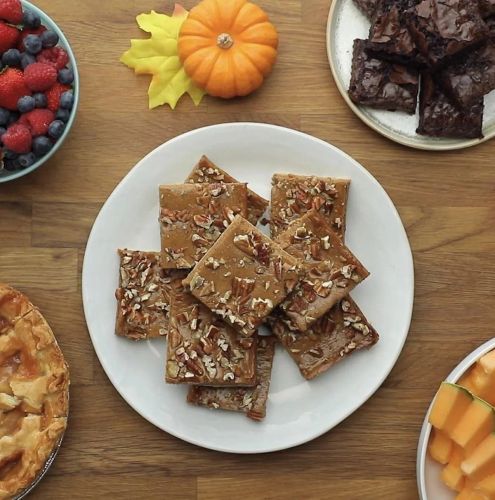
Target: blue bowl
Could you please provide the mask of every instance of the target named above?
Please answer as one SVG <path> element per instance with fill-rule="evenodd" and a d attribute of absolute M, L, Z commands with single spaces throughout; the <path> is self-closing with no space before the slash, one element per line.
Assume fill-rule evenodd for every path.
<path fill-rule="evenodd" d="M 74 81 L 73 85 L 74 97 L 74 104 L 70 118 L 63 134 L 57 141 L 48 154 L 38 160 L 31 166 L 25 169 L 10 172 L 5 170 L 0 171 L 0 183 L 11 181 L 24 176 L 32 172 L 37 169 L 49 160 L 60 148 L 69 134 L 75 120 L 79 103 L 80 91 L 80 83 L 76 60 L 72 49 L 67 39 L 62 31 L 50 17 L 40 9 L 26 0 L 22 0 L 23 8 L 33 11 L 39 15 L 43 25 L 57 33 L 60 39 L 59 45 L 67 51 L 70 60 L 69 65 L 74 71 Z"/>

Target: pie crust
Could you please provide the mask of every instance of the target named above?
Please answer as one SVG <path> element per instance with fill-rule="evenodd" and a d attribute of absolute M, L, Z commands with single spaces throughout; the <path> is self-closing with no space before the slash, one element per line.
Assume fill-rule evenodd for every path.
<path fill-rule="evenodd" d="M 67 424 L 69 379 L 68 367 L 51 329 L 41 314 L 29 301 L 26 296 L 6 285 L 0 284 L 0 322 L 3 326 L 0 332 L 0 499 L 12 497 L 19 493 L 33 482 L 62 437 Z"/>

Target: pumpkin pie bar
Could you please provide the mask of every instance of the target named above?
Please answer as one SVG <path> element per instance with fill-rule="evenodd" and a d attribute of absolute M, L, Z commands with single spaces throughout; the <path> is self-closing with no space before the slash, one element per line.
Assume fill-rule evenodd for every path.
<path fill-rule="evenodd" d="M 182 287 L 172 295 L 171 308 L 171 326 L 168 338 L 166 370 L 166 382 L 176 384 L 198 384 L 212 386 L 253 386 L 256 382 L 256 360 L 257 334 L 251 338 L 240 337 L 235 330 L 224 322 Z"/>
<path fill-rule="evenodd" d="M 343 243 L 322 215 L 316 211 L 312 210 L 292 223 L 287 230 L 276 239 L 277 243 L 289 254 L 301 260 L 305 275 L 303 279 L 297 284 L 294 291 L 282 303 L 280 307 L 292 321 L 300 331 L 306 331 L 315 321 L 321 317 L 339 301 L 347 295 L 362 281 L 370 275 L 359 261 Z"/>
<path fill-rule="evenodd" d="M 195 183 L 238 183 L 239 181 L 213 163 L 209 158 L 203 155 L 186 180 L 186 182 Z M 250 189 L 247 189 L 247 219 L 255 226 L 262 217 L 269 205 L 269 201 L 265 199 Z"/>
<path fill-rule="evenodd" d="M 162 263 L 162 267 L 166 269 L 190 269 L 197 263 L 233 220 L 236 214 L 247 215 L 247 186 L 240 183 L 234 184 L 216 183 L 214 184 L 187 184 L 165 185 L 160 186 L 160 216 Z"/>
<path fill-rule="evenodd" d="M 312 209 L 320 211 L 329 221 L 335 231 L 343 238 L 345 233 L 346 208 L 350 180 L 311 176 L 305 176 L 289 174 L 275 174 L 272 179 L 271 233 L 272 238 L 286 230 L 289 224 Z"/>
<path fill-rule="evenodd" d="M 306 379 L 310 380 L 325 372 L 336 363 L 351 355 L 358 350 L 371 347 L 379 341 L 379 335 L 367 320 L 356 304 L 351 298 L 347 297 L 337 304 L 305 332 L 300 332 L 285 315 L 278 311 L 270 317 L 270 324 L 272 331 L 277 337 L 297 364 L 301 373 Z"/>
<path fill-rule="evenodd" d="M 300 277 L 298 261 L 241 216 L 237 216 L 232 223 L 183 282 L 190 288 L 192 294 L 201 301 L 211 310 L 231 325 L 242 335 L 250 337 L 274 308 L 284 300 L 288 294 L 292 292 Z"/>
<path fill-rule="evenodd" d="M 276 338 L 272 336 L 270 337 L 260 337 L 258 342 L 257 353 L 257 382 L 255 386 L 251 388 L 217 388 L 201 386 L 192 386 L 189 390 L 187 399 L 189 403 L 216 409 L 244 412 L 250 418 L 254 420 L 259 421 L 265 417 L 275 349 L 275 344 Z"/>
<path fill-rule="evenodd" d="M 120 258 L 120 282 L 115 294 L 118 303 L 116 325 L 116 334 L 125 337 L 135 340 L 140 340 L 165 336 L 168 332 L 169 326 L 169 317 L 170 295 L 175 284 L 185 277 L 185 272 L 173 270 L 163 270 L 160 265 L 160 253 L 136 251 L 122 249 L 118 251 Z"/>

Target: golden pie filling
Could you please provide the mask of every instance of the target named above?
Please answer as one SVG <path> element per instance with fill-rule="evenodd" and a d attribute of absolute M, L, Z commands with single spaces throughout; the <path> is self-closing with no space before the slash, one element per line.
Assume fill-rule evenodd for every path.
<path fill-rule="evenodd" d="M 25 296 L 5 285 L 0 285 L 0 485 L 0 499 L 9 498 L 22 491 L 36 478 L 59 441 L 67 425 L 69 377 L 68 367 L 51 329 L 41 314 L 29 301 Z"/>

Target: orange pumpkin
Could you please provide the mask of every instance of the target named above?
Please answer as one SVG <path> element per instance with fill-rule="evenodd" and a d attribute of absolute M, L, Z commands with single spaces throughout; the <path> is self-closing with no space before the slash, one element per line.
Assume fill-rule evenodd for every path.
<path fill-rule="evenodd" d="M 259 88 L 274 65 L 277 56 L 278 38 L 276 29 L 269 21 L 267 14 L 258 6 L 246 0 L 203 0 L 191 10 L 181 29 L 178 42 L 179 55 L 186 72 L 197 85 L 213 96 L 228 98 L 247 95 Z"/>

